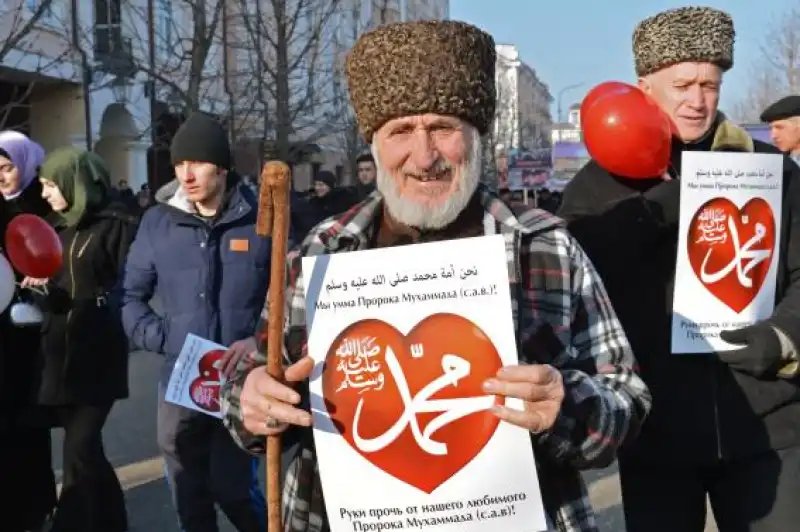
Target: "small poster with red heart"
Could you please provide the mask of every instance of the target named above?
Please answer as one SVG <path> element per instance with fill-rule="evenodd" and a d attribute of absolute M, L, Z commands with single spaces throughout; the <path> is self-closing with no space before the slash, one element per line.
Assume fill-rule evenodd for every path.
<path fill-rule="evenodd" d="M 547 529 L 529 431 L 499 420 L 490 410 L 497 404 L 521 409 L 521 401 L 486 394 L 481 385 L 505 365 L 519 364 L 512 313 L 505 237 L 493 236 L 303 258 L 309 355 L 318 363 L 310 383 L 315 445 L 331 531 L 374 530 L 426 530 L 448 532 L 482 532 L 498 530 L 537 532 Z"/>
<path fill-rule="evenodd" d="M 777 272 L 779 268 L 783 179 L 783 156 L 778 154 L 707 152 L 684 152 L 682 161 L 679 233 L 673 304 L 672 337 L 672 352 L 678 354 L 717 352 L 740 348 L 722 341 L 719 332 L 747 326 L 771 316 L 774 310 Z"/>
<path fill-rule="evenodd" d="M 188 334 L 172 371 L 165 395 L 166 401 L 222 419 L 220 409 L 220 388 L 224 381 L 220 365 L 227 348 L 193 334 Z"/>

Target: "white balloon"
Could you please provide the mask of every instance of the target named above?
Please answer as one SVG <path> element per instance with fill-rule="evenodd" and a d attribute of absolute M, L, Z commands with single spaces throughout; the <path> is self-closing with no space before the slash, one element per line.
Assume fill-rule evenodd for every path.
<path fill-rule="evenodd" d="M 14 272 L 7 259 L 2 255 L 0 255 L 0 312 L 4 312 L 12 301 L 16 290 L 16 281 Z"/>
<path fill-rule="evenodd" d="M 24 302 L 17 302 L 10 306 L 10 315 L 12 323 L 17 326 L 27 326 L 40 325 L 43 321 L 43 315 L 39 308 L 32 304 Z"/>

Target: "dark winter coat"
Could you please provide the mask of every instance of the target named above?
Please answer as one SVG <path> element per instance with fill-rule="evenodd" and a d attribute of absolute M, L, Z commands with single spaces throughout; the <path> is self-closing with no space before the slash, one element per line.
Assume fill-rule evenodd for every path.
<path fill-rule="evenodd" d="M 89 404 L 104 403 L 128 397 L 128 345 L 119 314 L 119 291 L 121 274 L 129 247 L 136 233 L 138 218 L 123 204 L 111 203 L 99 209 L 87 212 L 78 224 L 64 229 L 59 234 L 63 246 L 64 264 L 61 270 L 48 284 L 49 296 L 41 301 L 45 311 L 45 319 L 42 330 L 42 349 L 40 361 L 40 374 L 36 396 L 40 404 L 55 405 L 82 403 Z"/>
<path fill-rule="evenodd" d="M 228 188 L 218 215 L 212 220 L 203 219 L 192 212 L 192 207 L 178 187 L 172 197 L 159 193 L 159 200 L 164 201 L 145 212 L 126 264 L 122 314 L 126 331 L 135 347 L 166 355 L 166 360 L 162 372 L 162 382 L 166 383 L 188 334 L 194 334 L 224 345 L 252 336 L 264 304 L 270 276 L 271 239 L 257 235 L 255 226 L 258 208 L 257 198 L 252 189 L 230 173 Z M 162 313 L 157 315 L 149 303 L 154 295 L 161 301 Z"/>
<path fill-rule="evenodd" d="M 625 180 L 611 175 L 591 161 L 573 179 L 565 190 L 559 215 L 568 221 L 570 231 L 579 241 L 599 272 L 636 355 L 642 376 L 653 394 L 653 409 L 638 439 L 620 455 L 629 460 L 681 463 L 710 464 L 722 459 L 736 460 L 772 449 L 780 449 L 800 444 L 800 387 L 797 379 L 758 379 L 733 370 L 713 355 L 671 354 L 671 321 L 678 234 L 677 223 L 665 223 L 659 206 L 647 200 L 643 194 L 662 180 Z M 784 161 L 782 216 L 775 311 L 771 319 L 800 347 L 800 169 L 786 157 Z M 673 148 L 673 175 L 679 176 L 682 151 L 723 151 L 779 153 L 774 147 L 750 138 L 748 134 L 727 120 L 719 119 L 706 140 L 692 145 L 677 143 Z"/>
<path fill-rule="evenodd" d="M 11 323 L 9 309 L 5 309 L 0 315 L 0 401 L 5 405 L 27 405 L 33 402 L 34 379 L 41 332 L 40 327 L 31 326 L 19 327 Z M 49 205 L 41 196 L 42 190 L 38 179 L 32 182 L 21 195 L 11 201 L 0 198 L 0 242 L 4 243 L 6 231 L 9 223 L 16 215 L 24 213 L 33 214 L 52 222 L 56 219 Z M 25 276 L 16 271 L 17 281 L 21 281 Z M 27 297 L 25 291 L 17 291 L 23 297 Z"/>
<path fill-rule="evenodd" d="M 333 187 L 329 193 L 322 197 L 312 196 L 305 198 L 293 198 L 292 209 L 293 209 L 292 220 L 298 242 L 302 242 L 305 237 L 316 225 L 330 217 L 343 213 L 367 197 L 366 189 L 351 187 Z"/>

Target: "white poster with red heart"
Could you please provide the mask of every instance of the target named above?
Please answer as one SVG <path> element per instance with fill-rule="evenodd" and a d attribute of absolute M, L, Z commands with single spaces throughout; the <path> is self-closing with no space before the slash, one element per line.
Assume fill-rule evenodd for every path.
<path fill-rule="evenodd" d="M 192 334 L 188 334 L 175 364 L 168 383 L 165 398 L 168 402 L 222 419 L 220 408 L 220 388 L 224 380 L 223 376 L 220 370 L 220 362 L 227 350 L 226 347 Z"/>
<path fill-rule="evenodd" d="M 501 421 L 489 410 L 498 403 L 521 410 L 522 401 L 489 395 L 482 391 L 483 380 L 495 376 L 500 367 L 519 363 L 512 315 L 505 241 L 501 235 L 490 236 L 303 258 L 309 355 L 318 363 L 310 383 L 315 443 L 325 501 L 332 532 L 382 530 L 456 532 L 486 532 L 491 531 L 540 532 L 547 529 L 529 431 Z"/>
<path fill-rule="evenodd" d="M 774 309 L 781 225 L 783 156 L 778 154 L 707 152 L 684 152 L 682 161 L 679 235 L 673 306 L 672 333 L 672 353 L 681 354 L 717 352 L 741 348 L 724 342 L 719 336 L 721 331 L 748 326 L 772 315 Z"/>

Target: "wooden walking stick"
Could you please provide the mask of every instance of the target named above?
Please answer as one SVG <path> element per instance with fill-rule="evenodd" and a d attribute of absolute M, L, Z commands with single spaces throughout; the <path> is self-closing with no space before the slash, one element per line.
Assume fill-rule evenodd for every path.
<path fill-rule="evenodd" d="M 261 175 L 256 233 L 261 236 L 271 236 L 272 240 L 270 283 L 267 299 L 268 320 L 265 325 L 266 331 L 259 331 L 262 338 L 266 333 L 267 345 L 267 371 L 274 379 L 283 380 L 283 335 L 286 258 L 288 246 L 290 211 L 289 204 L 289 194 L 291 183 L 291 174 L 288 165 L 279 161 L 269 161 L 264 165 Z M 283 532 L 282 516 L 281 463 L 281 435 L 267 436 L 266 447 L 267 532 Z"/>

